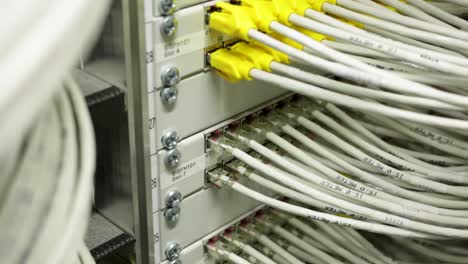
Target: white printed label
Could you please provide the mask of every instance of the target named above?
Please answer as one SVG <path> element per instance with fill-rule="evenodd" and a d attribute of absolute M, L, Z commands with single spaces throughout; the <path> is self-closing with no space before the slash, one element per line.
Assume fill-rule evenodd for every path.
<path fill-rule="evenodd" d="M 172 171 L 164 173 L 162 177 L 162 188 L 168 187 L 184 179 L 200 172 L 204 171 L 205 167 L 206 159 L 205 155 L 203 155 L 187 162 L 182 164 Z"/>
<path fill-rule="evenodd" d="M 155 48 L 156 56 L 156 62 L 159 63 L 173 58 L 179 56 L 195 51 L 204 47 L 205 37 L 205 31 L 201 31 L 186 35 L 185 35 L 168 42 L 157 43 Z"/>

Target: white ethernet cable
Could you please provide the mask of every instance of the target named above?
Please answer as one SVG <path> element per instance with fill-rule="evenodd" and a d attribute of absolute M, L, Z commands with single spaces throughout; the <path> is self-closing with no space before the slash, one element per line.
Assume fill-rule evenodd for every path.
<path fill-rule="evenodd" d="M 417 18 L 421 20 L 444 26 L 449 28 L 453 26 L 451 26 L 440 20 L 422 11 L 403 2 L 401 2 L 397 0 L 380 0 L 381 2 L 386 4 L 395 8 L 404 14 L 405 14 L 411 17 Z"/>
<path fill-rule="evenodd" d="M 379 191 L 361 184 L 335 172 L 316 162 L 314 164 L 313 159 L 306 159 L 308 158 L 300 155 L 300 151 L 294 149 L 293 145 L 268 132 L 266 137 L 281 148 L 292 154 L 295 158 L 319 171 L 332 180 L 337 178 L 346 180 L 338 180 L 336 185 L 324 179 L 319 183 L 325 186 L 330 186 L 330 189 L 338 189 L 332 187 L 338 187 L 343 188 L 343 192 L 336 192 L 342 194 L 342 196 L 367 204 L 376 208 L 391 212 L 395 214 L 407 216 L 411 218 L 427 221 L 434 223 L 444 224 L 456 226 L 464 226 L 465 218 L 456 218 L 448 217 L 422 212 L 415 213 L 414 211 L 406 207 L 408 206 L 412 207 L 410 202 L 405 203 L 396 197 L 388 195 L 386 197 L 393 202 L 378 199 L 376 196 Z M 354 193 L 339 184 L 343 184 L 363 193 L 356 197 L 359 193 Z M 296 175 L 304 175 L 296 168 L 290 169 L 297 172 Z M 363 195 L 367 193 L 369 196 Z M 344 191 L 347 195 L 343 194 Z M 367 189 L 371 189 L 368 192 Z"/>
<path fill-rule="evenodd" d="M 326 39 L 321 41 L 323 44 L 338 51 L 345 53 L 359 55 L 367 57 L 370 57 L 384 59 L 393 59 L 394 57 L 387 54 L 386 54 L 358 46 L 347 43 L 332 41 Z"/>
<path fill-rule="evenodd" d="M 453 263 L 467 263 L 468 261 L 468 256 L 459 256 L 451 254 L 446 253 L 438 249 L 439 248 L 431 247 L 429 248 L 417 243 L 416 241 L 409 240 L 407 241 L 402 239 L 394 238 L 392 238 L 396 241 L 401 244 L 406 248 L 408 248 L 415 251 L 419 253 L 444 262 Z"/>
<path fill-rule="evenodd" d="M 428 238 L 438 238 L 433 236 L 386 225 L 367 222 L 346 218 L 340 217 L 319 212 L 293 205 L 274 199 L 252 190 L 244 186 L 237 182 L 233 181 L 227 176 L 221 175 L 215 179 L 222 182 L 234 190 L 239 192 L 253 199 L 263 203 L 271 207 L 296 215 L 305 217 L 314 220 L 331 222 L 338 225 L 343 225 L 366 231 L 378 233 L 405 237 Z M 233 153 L 238 151 L 242 152 L 243 151 L 234 149 Z"/>
<path fill-rule="evenodd" d="M 296 236 L 279 225 L 275 225 L 269 222 L 263 221 L 261 223 L 272 230 L 276 234 L 290 243 L 294 245 L 300 249 L 310 254 L 315 257 L 320 261 L 322 261 L 325 263 L 329 263 L 344 264 L 343 262 L 324 252 L 318 249 Z M 361 262 L 358 264 L 363 264 L 366 262 Z"/>
<path fill-rule="evenodd" d="M 440 58 L 443 58 L 445 53 L 446 54 L 453 56 L 446 59 L 449 61 L 457 57 L 462 61 L 465 57 L 465 56 L 455 51 L 445 48 L 419 41 L 409 37 L 404 36 L 387 31 L 368 25 L 364 25 L 363 34 L 379 39 L 383 39 L 389 43 L 392 43 L 396 46 L 401 47 L 405 47 L 410 50 L 413 50 L 423 52 L 427 51 L 434 52 L 433 56 L 439 58 L 438 55 L 440 55 Z M 460 62 L 458 64 L 462 65 L 466 66 L 466 64 Z M 458 63 L 452 61 L 452 63 Z M 358 30 L 360 33 L 361 29 Z"/>
<path fill-rule="evenodd" d="M 390 144 L 394 148 L 411 156 L 418 159 L 426 162 L 432 164 L 437 165 L 448 166 L 450 167 L 442 167 L 448 170 L 452 170 L 457 171 L 456 167 L 452 167 L 458 165 L 464 165 L 468 164 L 468 160 L 456 157 L 446 156 L 439 155 L 430 153 L 417 151 Z M 463 166 L 460 170 L 464 170 L 468 169 Z"/>
<path fill-rule="evenodd" d="M 276 252 L 267 247 L 262 244 L 256 244 L 255 247 L 274 261 L 278 264 L 291 264 L 286 259 Z M 289 247 L 287 249 L 290 253 L 290 247 Z M 298 255 L 294 254 L 295 255 L 297 256 Z"/>
<path fill-rule="evenodd" d="M 367 217 L 348 211 L 336 207 L 330 204 L 327 204 L 323 202 L 306 195 L 302 193 L 286 187 L 282 185 L 266 179 L 257 174 L 253 172 L 247 174 L 247 168 L 242 166 L 237 166 L 232 169 L 245 176 L 250 180 L 256 183 L 274 191 L 280 194 L 302 203 L 324 211 L 339 212 L 339 213 L 355 219 L 365 220 Z"/>
<path fill-rule="evenodd" d="M 468 3 L 466 1 L 462 0 L 444 0 L 445 2 L 449 2 L 457 5 L 464 6 L 468 7 Z"/>
<path fill-rule="evenodd" d="M 394 45 L 394 43 L 388 44 L 388 42 L 378 38 L 357 34 L 352 31 L 347 31 L 304 17 L 293 13 L 290 17 L 290 21 L 296 25 L 310 30 L 348 42 L 362 46 L 394 56 L 407 61 L 439 71 L 461 76 L 468 76 L 466 68 L 456 64 L 452 64 L 451 61 L 460 60 L 466 63 L 465 59 L 458 57 L 453 58 L 445 53 L 444 58 L 451 58 L 450 62 L 444 61 L 428 54 L 435 52 L 433 51 L 426 51 L 427 54 L 423 54 L 416 52 L 416 48 L 409 50 L 406 46 L 401 48 Z M 311 44 L 310 38 L 307 37 L 307 41 Z M 310 9 L 305 12 L 309 14 Z M 384 76 L 388 77 L 388 73 Z M 373 71 L 378 70 L 374 68 Z"/>
<path fill-rule="evenodd" d="M 357 12 L 352 11 L 336 5 L 328 4 L 324 4 L 323 8 L 327 13 L 361 23 L 365 25 L 369 25 L 388 31 L 425 42 L 462 52 L 466 52 L 466 40 L 468 40 L 468 33 L 455 29 L 451 30 L 450 28 L 440 27 L 428 25 L 424 23 L 418 23 L 414 21 L 406 26 L 396 23 L 367 16 Z M 369 8 L 371 12 L 379 12 L 378 9 Z M 424 29 L 418 29 L 413 27 L 417 27 L 419 28 L 424 27 Z M 432 29 L 429 31 L 426 29 Z"/>
<path fill-rule="evenodd" d="M 337 3 L 340 6 L 352 10 L 356 12 L 368 14 L 372 14 L 376 17 L 380 18 L 409 27 L 416 28 L 426 31 L 432 32 L 461 39 L 468 40 L 468 33 L 454 28 L 448 27 L 426 22 L 399 14 L 395 12 L 385 12 L 379 9 L 368 6 L 358 3 L 354 1 L 346 0 L 338 0 Z M 423 1 L 415 0 L 417 2 L 423 2 L 430 6 L 434 7 L 433 6 Z M 459 20 L 464 21 L 465 25 L 468 25 L 468 23 L 460 18 L 456 17 Z M 451 17 L 453 15 L 447 14 Z M 392 24 L 386 24 L 389 26 Z M 401 34 L 398 31 L 397 34 Z"/>
<path fill-rule="evenodd" d="M 289 252 L 294 255 L 301 260 L 305 261 L 306 263 L 327 264 L 317 260 L 317 259 L 309 254 L 309 253 L 302 250 L 294 246 L 290 245 L 285 249 Z"/>
<path fill-rule="evenodd" d="M 328 61 L 296 49 L 256 30 L 249 30 L 249 36 L 253 39 L 282 52 L 290 56 L 303 61 L 313 66 L 325 71 L 334 73 L 338 76 L 361 83 L 383 87 L 399 92 L 404 92 L 434 99 L 466 107 L 468 106 L 468 101 L 465 96 L 444 92 L 428 86 L 403 79 L 384 71 L 379 71 L 375 74 L 368 74 L 374 72 L 378 69 L 358 61 L 357 66 L 361 66 L 369 72 L 356 70 L 348 66 Z M 354 60 L 347 56 L 335 51 L 331 54 L 336 58 L 342 59 L 350 65 L 354 65 Z M 303 38 L 304 41 L 313 45 L 318 44 L 308 37 L 296 31 L 298 37 Z M 291 19 L 297 17 L 306 21 L 312 21 L 296 15 L 291 15 Z M 326 52 L 333 50 L 323 45 Z M 252 69 L 251 75 L 258 72 Z M 281 24 L 273 22 L 272 24 L 281 26 Z M 468 74 L 463 67 L 464 74 Z M 259 70 L 257 76 L 261 75 Z M 349 58 L 353 61 L 346 60 Z"/>
<path fill-rule="evenodd" d="M 468 12 L 468 6 L 461 6 L 453 3 L 447 2 L 443 0 L 442 1 L 436 0 L 432 0 L 434 1 L 430 1 L 432 5 L 450 14 L 461 17 L 463 15 Z M 466 29 L 460 28 L 464 30 Z"/>
<path fill-rule="evenodd" d="M 312 121 L 302 116 L 293 118 L 300 124 L 312 132 L 316 133 L 329 142 L 350 155 L 379 169 L 383 173 L 393 177 L 397 179 L 425 189 L 445 194 L 450 194 L 462 197 L 467 197 L 467 187 L 453 186 L 429 180 L 410 173 L 406 171 L 399 170 L 380 161 L 374 158 L 355 147 L 344 141 L 328 131 L 327 131 Z M 467 204 L 465 203 L 465 209 Z"/>
<path fill-rule="evenodd" d="M 344 176 L 309 157 L 304 153 L 298 149 L 292 144 L 283 139 L 272 132 L 266 132 L 266 138 L 282 149 L 291 154 L 294 158 L 315 169 L 332 180 L 339 178 L 338 184 L 344 184 L 349 187 L 368 195 L 360 195 L 358 199 L 354 193 L 341 186 L 347 197 L 356 200 L 372 205 L 372 206 L 398 214 L 413 217 L 417 219 L 433 221 L 437 223 L 448 224 L 457 226 L 464 222 L 465 218 L 457 218 L 443 217 L 436 215 L 427 214 L 424 212 L 419 212 L 416 214 L 414 209 L 410 209 L 406 213 L 406 206 L 411 206 L 412 202 L 393 196 L 382 193 L 378 190 L 366 186 Z M 295 174 L 303 174 L 296 168 L 291 168 L 291 173 L 296 172 Z M 382 200 L 374 199 L 381 197 L 385 197 L 384 200 L 389 200 L 393 203 L 387 202 L 382 204 Z M 321 184 L 326 186 L 326 180 L 322 179 Z M 252 145 L 254 150 L 259 151 L 259 149 Z M 282 128 L 287 130 L 288 126 Z M 319 145 L 315 145 L 315 150 Z M 289 166 L 285 169 L 289 171 Z M 415 208 L 418 208 L 417 203 Z M 398 203 L 401 206 L 397 206 Z"/>
<path fill-rule="evenodd" d="M 353 97 L 334 92 L 288 78 L 266 72 L 260 70 L 254 69 L 250 71 L 250 76 L 254 79 L 259 80 L 279 86 L 286 89 L 309 97 L 327 101 L 340 105 L 363 111 L 367 111 L 378 114 L 400 119 L 437 126 L 455 128 L 466 130 L 468 129 L 468 122 L 466 121 L 456 119 L 418 113 L 397 108 L 391 107 L 385 105 L 358 99 Z"/>
<path fill-rule="evenodd" d="M 419 0 L 408 0 L 408 3 L 417 7 L 429 14 L 440 19 L 441 20 L 452 25 L 456 26 L 461 29 L 464 30 L 468 29 L 468 23 L 467 21 L 460 18 L 447 12 L 432 4 L 425 1 Z"/>
<path fill-rule="evenodd" d="M 286 75 L 288 77 L 311 84 L 330 89 L 335 91 L 341 93 L 363 98 L 369 98 L 388 103 L 389 102 L 402 103 L 414 106 L 432 109 L 437 108 L 455 110 L 465 110 L 462 108 L 436 100 L 417 96 L 405 95 L 379 90 L 364 87 L 335 80 L 294 67 L 276 62 L 272 62 L 270 66 L 273 71 Z"/>
<path fill-rule="evenodd" d="M 417 42 L 409 38 L 403 38 L 396 34 L 383 34 L 381 36 L 370 33 L 367 31 L 347 24 L 341 21 L 320 12 L 308 8 L 305 13 L 306 17 L 317 21 L 336 29 L 341 29 L 354 34 L 352 35 L 348 35 L 347 38 L 343 38 L 343 41 L 352 42 L 356 44 L 363 43 L 364 40 L 370 39 L 377 41 L 376 45 L 383 44 L 387 44 L 381 47 L 390 48 L 391 53 L 386 52 L 391 55 L 395 55 L 395 52 L 399 52 L 400 50 L 409 51 L 419 55 L 422 58 L 426 58 L 430 60 L 440 60 L 464 66 L 468 66 L 468 59 L 461 55 L 456 54 L 433 46 L 429 46 L 421 42 Z M 364 46 L 370 48 L 375 50 L 379 50 L 380 46 L 376 46 L 373 44 L 370 46 Z M 388 38 L 382 36 L 395 36 Z M 366 37 L 366 39 L 361 39 L 361 37 Z M 407 58 L 402 57 L 402 59 L 407 60 Z M 380 51 L 385 53 L 385 50 Z M 328 32 L 324 34 L 331 34 Z M 385 33 L 387 31 L 381 31 Z M 367 43 L 371 44 L 372 42 Z"/>
<path fill-rule="evenodd" d="M 208 245 L 207 248 L 212 252 L 214 252 L 214 254 L 217 254 L 226 258 L 235 264 L 253 264 L 234 253 L 225 249 L 220 248 L 216 246 Z"/>
<path fill-rule="evenodd" d="M 400 121 L 402 125 L 407 127 L 414 131 L 419 131 L 423 136 L 428 137 L 434 141 L 447 145 L 451 148 L 456 149 L 464 150 L 468 150 L 468 143 L 460 139 L 455 136 L 449 134 L 439 129 L 411 123 L 410 122 Z"/>
<path fill-rule="evenodd" d="M 434 165 L 420 160 L 415 157 L 409 153 L 402 150 L 384 141 L 367 129 L 362 125 L 337 107 L 331 104 L 326 104 L 325 107 L 331 113 L 349 127 L 356 131 L 369 140 L 377 146 L 395 155 L 415 164 L 428 168 L 438 170 L 444 170 L 448 168 L 446 168 Z M 459 160 L 462 161 L 462 159 Z"/>
<path fill-rule="evenodd" d="M 293 217 L 288 216 L 285 214 L 280 212 L 274 211 L 273 214 L 277 215 L 287 221 L 287 223 L 296 228 L 308 236 L 316 240 L 325 245 L 336 254 L 346 260 L 352 263 L 359 264 L 363 264 L 367 263 L 367 261 L 355 255 L 351 252 L 337 244 L 333 240 L 319 232 L 315 230 L 306 224 L 297 219 Z"/>
<path fill-rule="evenodd" d="M 379 262 L 379 260 L 390 264 L 394 264 L 394 262 L 385 257 L 385 256 L 367 243 L 363 243 L 362 239 L 358 240 L 356 235 L 351 232 L 355 229 L 344 227 L 331 225 L 321 222 L 313 222 L 317 227 L 319 232 L 325 236 L 329 237 L 333 240 L 338 244 L 362 258 L 374 263 Z"/>
<path fill-rule="evenodd" d="M 339 153 L 332 152 L 290 126 L 287 125 L 281 128 L 287 134 L 295 139 L 309 149 L 337 164 L 354 175 L 366 182 L 371 183 L 385 190 L 385 192 L 374 190 L 372 194 L 383 199 L 399 202 L 409 206 L 410 205 L 421 210 L 436 214 L 456 216 L 460 216 L 464 217 L 468 216 L 468 212 L 459 210 L 448 210 L 443 208 L 454 208 L 458 209 L 462 208 L 466 208 L 467 204 L 463 202 L 432 198 L 419 193 L 410 191 L 390 183 L 383 179 L 375 176 L 359 168 L 355 164 L 351 164 L 349 158 L 347 162 L 343 158 L 347 156 L 338 155 Z M 344 148 L 351 148 L 348 144 L 342 140 L 338 140 L 337 144 L 343 144 Z M 330 138 L 333 136 L 326 134 L 322 135 Z M 373 166 L 376 170 L 381 171 L 378 167 Z M 317 129 L 318 133 L 324 132 Z M 440 207 L 434 207 L 434 205 Z"/>
<path fill-rule="evenodd" d="M 241 227 L 240 229 L 250 236 L 254 238 L 259 242 L 271 250 L 275 252 L 285 259 L 291 264 L 304 264 L 304 263 L 288 252 L 276 243 L 266 236 L 258 232 L 251 228 Z"/>
<path fill-rule="evenodd" d="M 365 72 L 371 73 L 379 77 L 374 80 L 376 85 L 380 86 L 400 92 L 413 93 L 425 97 L 437 98 L 436 93 L 440 96 L 440 100 L 445 100 L 441 97 L 447 98 L 447 101 L 451 103 L 456 103 L 455 98 L 458 95 L 445 93 L 431 87 L 403 79 L 392 73 L 378 69 L 347 55 L 332 49 L 299 32 L 292 29 L 277 22 L 273 22 L 269 25 L 271 29 L 300 43 L 311 49 L 323 54 L 327 57 L 351 67 L 355 67 Z M 290 15 L 290 21 L 301 26 L 307 27 L 307 25 L 315 25 L 319 23 L 294 14 Z M 466 68 L 463 68 L 465 76 L 468 76 Z M 249 36 L 257 32 L 249 31 Z M 423 91 L 430 94 L 423 95 Z M 321 65 L 325 64 L 322 60 Z M 329 29 L 333 29 L 332 27 L 328 27 Z M 330 65 L 326 68 L 330 69 Z M 414 91 L 418 89 L 418 93 Z M 463 98 L 462 96 L 457 99 Z M 293 57 L 298 57 L 293 55 Z"/>
<path fill-rule="evenodd" d="M 315 110 L 310 114 L 318 120 L 336 132 L 368 153 L 377 157 L 387 160 L 393 164 L 402 166 L 404 168 L 409 171 L 414 171 L 427 176 L 432 179 L 445 181 L 453 183 L 463 184 L 468 182 L 468 178 L 461 175 L 457 175 L 456 173 L 449 173 L 433 166 L 428 167 L 424 166 L 419 163 L 410 162 L 391 153 L 389 153 L 369 143 L 364 139 L 358 136 L 332 119 L 319 111 Z"/>
<path fill-rule="evenodd" d="M 407 127 L 397 121 L 381 116 L 377 117 L 370 114 L 368 115 L 374 119 L 378 118 L 380 124 L 391 128 L 405 135 L 410 137 L 415 140 L 442 151 L 458 157 L 464 158 L 468 158 L 468 152 L 465 150 L 459 148 L 455 148 L 437 141 L 435 141 L 430 138 L 423 136 L 419 134 Z"/>
<path fill-rule="evenodd" d="M 259 261 L 263 264 L 276 264 L 276 262 L 275 262 L 257 250 L 251 246 L 240 241 L 227 235 L 223 235 L 224 240 L 225 239 L 230 243 L 234 245 L 239 248 L 247 254 Z"/>
<path fill-rule="evenodd" d="M 291 175 L 269 166 L 265 165 L 244 152 L 236 148 L 227 148 L 235 157 L 246 163 L 250 166 L 286 185 L 292 188 L 302 192 L 316 199 L 328 202 L 335 205 L 342 206 L 347 209 L 380 221 L 394 225 L 403 227 L 407 227 L 437 235 L 447 236 L 463 237 L 464 230 L 447 228 L 422 223 L 385 213 L 349 202 L 344 200 L 314 189 L 307 185 L 303 182 L 296 179 Z M 303 170 L 303 169 L 288 162 L 266 148 L 252 140 L 249 140 L 249 146 L 256 151 L 283 167 L 293 170 L 301 176 L 313 182 L 314 178 L 312 174 Z M 336 192 L 344 191 L 346 187 L 332 188 L 336 184 L 328 185 L 323 185 L 320 183 L 315 183 L 324 187 L 329 186 L 328 190 Z M 345 193 L 352 197 L 351 193 Z M 361 193 L 359 197 L 364 197 Z"/>
<path fill-rule="evenodd" d="M 387 8 L 372 0 L 357 0 L 355 1 L 372 7 L 380 9 L 382 11 L 390 12 L 392 11 Z"/>

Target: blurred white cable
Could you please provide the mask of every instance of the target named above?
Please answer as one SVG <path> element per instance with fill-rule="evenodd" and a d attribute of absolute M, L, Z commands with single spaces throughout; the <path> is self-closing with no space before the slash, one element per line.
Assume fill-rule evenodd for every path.
<path fill-rule="evenodd" d="M 337 244 L 329 238 L 318 232 L 309 226 L 305 224 L 296 218 L 288 217 L 287 222 L 304 233 L 310 237 L 312 237 L 331 248 L 335 253 L 348 261 L 352 263 L 359 264 L 364 264 L 369 262 L 355 255 L 344 248 Z M 286 217 L 286 215 L 283 216 Z"/>
<path fill-rule="evenodd" d="M 375 17 L 382 18 L 408 27 L 417 28 L 422 30 L 436 33 L 461 39 L 468 40 L 468 33 L 457 29 L 439 25 L 434 23 L 426 22 L 420 20 L 405 16 L 399 14 L 395 12 L 386 12 L 376 8 L 371 7 L 358 3 L 354 1 L 346 0 L 338 0 L 337 3 L 340 6 L 360 13 L 371 14 Z M 416 0 L 411 0 L 408 2 L 424 2 L 424 4 L 432 7 L 441 11 L 441 10 L 429 4 L 424 1 Z M 457 17 L 456 16 L 457 20 L 465 21 Z M 463 22 L 468 26 L 468 22 Z M 450 16 L 456 17 L 455 16 L 448 14 Z M 398 34 L 401 32 L 397 32 Z"/>
<path fill-rule="evenodd" d="M 211 249 L 214 251 L 221 256 L 222 256 L 231 261 L 232 263 L 237 264 L 252 264 L 252 263 L 244 259 L 236 254 L 231 252 L 227 250 L 212 246 L 207 247 Z"/>
<path fill-rule="evenodd" d="M 330 91 L 292 79 L 280 76 L 259 70 L 254 69 L 249 72 L 252 78 L 276 85 L 291 91 L 313 98 L 327 101 L 366 112 L 366 111 L 401 119 L 438 126 L 464 129 L 468 129 L 468 122 L 466 121 L 418 113 L 388 106 L 381 104 L 370 102 L 353 97 Z M 347 74 L 354 74 L 349 72 L 346 70 Z"/>
<path fill-rule="evenodd" d="M 274 199 L 252 190 L 232 180 L 225 176 L 221 176 L 216 179 L 220 180 L 233 189 L 249 197 L 277 209 L 288 212 L 295 215 L 302 216 L 312 219 L 331 221 L 337 224 L 349 226 L 358 229 L 372 232 L 402 236 L 427 238 L 432 236 L 424 234 L 395 227 L 379 224 L 372 223 L 340 217 L 319 212 L 293 205 Z M 235 150 L 236 153 L 241 150 Z M 239 154 L 243 156 L 248 154 Z"/>
<path fill-rule="evenodd" d="M 276 264 L 276 263 L 251 246 L 240 241 L 239 240 L 226 235 L 222 237 L 234 245 L 239 248 L 247 254 L 251 256 L 255 259 L 259 261 L 263 264 Z"/>
<path fill-rule="evenodd" d="M 298 26 L 348 42 L 362 46 L 397 57 L 404 60 L 439 71 L 461 76 L 468 76 L 466 68 L 446 61 L 435 58 L 429 54 L 435 51 L 426 51 L 427 54 L 423 54 L 416 51 L 416 48 L 409 50 L 406 46 L 402 48 L 394 45 L 394 43 L 386 44 L 388 43 L 379 38 L 371 37 L 364 35 L 357 34 L 352 31 L 347 31 L 319 22 L 294 14 L 289 17 L 291 22 Z M 444 58 L 448 57 L 451 55 L 444 54 Z M 460 60 L 459 56 L 455 59 L 452 60 Z M 305 13 L 309 14 L 310 9 Z M 465 44 L 459 43 L 462 47 Z M 463 63 L 467 63 L 464 59 Z M 332 6 L 336 8 L 340 7 Z"/>
<path fill-rule="evenodd" d="M 266 222 L 265 224 L 272 229 L 273 232 L 283 238 L 303 251 L 307 252 L 321 261 L 325 263 L 329 263 L 344 264 L 343 262 L 316 248 L 291 233 L 278 225 L 273 225 Z M 364 264 L 363 262 L 360 263 Z"/>
<path fill-rule="evenodd" d="M 69 79 L 63 87 L 62 81 L 81 54 L 87 50 L 104 20 L 110 0 L 99 1 L 83 0 L 69 2 L 56 0 L 36 1 L 19 0 L 3 2 L 0 14 L 4 22 L 0 27 L 2 34 L 0 38 L 0 75 L 9 77 L 0 79 L 0 116 L 2 120 L 0 131 L 2 138 L 0 145 L 0 165 L 6 162 L 17 164 L 5 166 L 8 170 L 0 182 L 8 191 L 2 193 L 2 205 L 0 213 L 0 221 L 2 227 L 10 227 L 1 229 L 6 244 L 0 248 L 2 261 L 12 264 L 21 263 L 37 263 L 38 259 L 47 264 L 64 263 L 95 263 L 86 251 L 82 241 L 86 228 L 90 211 L 90 201 L 95 162 L 93 130 L 86 105 L 77 86 Z M 28 150 L 19 157 L 18 146 L 24 147 Z M 15 159 L 8 157 L 13 153 L 17 153 Z M 14 211 L 11 206 L 14 198 Z M 14 237 L 10 234 L 15 231 Z"/>
<path fill-rule="evenodd" d="M 271 62 L 270 66 L 273 71 L 286 75 L 288 77 L 322 87 L 331 89 L 340 93 L 347 94 L 358 97 L 371 98 L 379 101 L 388 102 L 403 103 L 414 106 L 427 108 L 431 109 L 436 108 L 460 110 L 464 108 L 459 107 L 432 99 L 416 96 L 404 95 L 373 89 L 338 81 L 316 74 L 309 72 L 287 65 L 275 62 Z"/>
<path fill-rule="evenodd" d="M 468 40 L 468 33 L 454 29 L 447 28 L 444 33 L 444 27 L 440 27 L 435 26 L 431 27 L 423 23 L 420 24 L 414 21 L 408 26 L 404 26 L 400 24 L 367 16 L 357 12 L 351 11 L 342 7 L 330 4 L 325 4 L 323 7 L 326 12 L 336 16 L 341 17 L 362 23 L 366 25 L 370 25 L 381 29 L 405 36 L 436 45 L 442 46 L 451 49 L 463 51 L 466 51 L 466 40 Z M 379 12 L 379 9 L 370 9 L 374 12 Z M 414 27 L 424 27 L 424 29 L 417 29 Z M 427 31 L 428 28 L 433 30 Z"/>
<path fill-rule="evenodd" d="M 269 238 L 266 236 L 262 234 L 255 231 L 256 230 L 245 228 L 240 229 L 244 231 L 248 234 L 257 240 L 262 244 L 278 254 L 285 259 L 291 264 L 304 264 L 304 263 L 288 252 Z M 242 190 L 246 190 L 248 189 L 244 189 Z"/>
<path fill-rule="evenodd" d="M 468 59 L 460 55 L 454 54 L 444 49 L 438 48 L 434 46 L 429 46 L 421 42 L 417 42 L 413 41 L 409 38 L 405 38 L 404 42 L 402 38 L 398 38 L 399 35 L 393 34 L 388 34 L 394 36 L 390 38 L 380 36 L 354 26 L 345 23 L 339 20 L 317 11 L 310 9 L 305 11 L 305 16 L 309 18 L 320 22 L 334 28 L 344 30 L 354 34 L 342 39 L 345 41 L 356 41 L 361 39 L 359 38 L 353 39 L 354 37 L 359 36 L 366 37 L 366 39 L 371 39 L 379 42 L 375 44 L 386 44 L 385 48 L 390 48 L 391 53 L 387 53 L 396 56 L 395 52 L 402 50 L 410 51 L 417 54 L 423 58 L 427 58 L 431 61 L 437 59 L 465 66 L 468 66 Z M 372 45 L 373 49 L 378 50 L 375 45 Z M 330 36 L 330 32 L 325 30 L 327 32 L 326 35 Z M 410 40 L 411 41 L 405 44 L 406 40 Z M 407 60 L 403 55 L 402 59 Z M 359 45 L 359 42 L 354 43 Z M 385 50 L 381 51 L 385 53 Z"/>
<path fill-rule="evenodd" d="M 429 14 L 457 27 L 463 30 L 464 30 L 468 29 L 468 23 L 467 21 L 449 13 L 433 5 L 429 2 L 428 2 L 421 0 L 407 0 L 410 4 L 415 6 L 419 8 Z"/>
<path fill-rule="evenodd" d="M 396 0 L 380 0 L 381 2 L 386 4 L 397 9 L 398 10 L 402 13 L 411 17 L 413 17 L 436 24 L 444 26 L 450 28 L 451 26 L 428 14 L 422 11 L 403 2 Z"/>

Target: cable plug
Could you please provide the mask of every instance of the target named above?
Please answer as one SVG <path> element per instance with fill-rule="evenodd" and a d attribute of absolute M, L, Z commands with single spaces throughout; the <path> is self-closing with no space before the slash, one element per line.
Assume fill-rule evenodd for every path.
<path fill-rule="evenodd" d="M 289 26 L 293 25 L 289 22 L 289 16 L 294 13 L 296 12 L 295 8 L 293 4 L 294 0 L 271 0 L 274 9 L 274 13 L 278 20 L 280 22 L 285 25 Z"/>
<path fill-rule="evenodd" d="M 253 20 L 258 28 L 262 31 L 266 33 L 271 33 L 270 25 L 273 21 L 277 21 L 278 19 L 274 11 L 274 7 L 272 2 L 268 0 L 244 0 L 240 2 L 242 6 L 246 7 L 252 20 Z"/>
<path fill-rule="evenodd" d="M 221 169 L 216 169 L 213 171 L 208 172 L 208 181 L 215 185 L 216 186 L 221 188 L 223 186 L 231 186 L 233 185 L 235 181 L 229 176 L 228 177 L 228 173 Z"/>
<path fill-rule="evenodd" d="M 327 3 L 331 4 L 336 5 L 336 0 L 306 0 L 309 4 L 311 9 L 318 11 L 323 13 L 324 12 L 323 8 L 322 8 L 325 3 Z M 305 14 L 305 9 L 304 12 Z"/>
<path fill-rule="evenodd" d="M 265 50 L 258 45 L 254 45 L 243 42 L 240 42 L 231 47 L 231 51 L 237 52 L 242 55 L 252 63 L 255 65 L 255 68 L 270 72 L 271 72 L 270 63 L 276 59 Z"/>
<path fill-rule="evenodd" d="M 273 56 L 274 60 L 281 63 L 290 64 L 289 56 L 286 54 L 272 48 L 261 43 L 256 42 L 249 44 L 252 46 L 256 46 L 256 48 L 262 49 L 267 53 L 272 56 Z"/>
<path fill-rule="evenodd" d="M 209 14 L 209 26 L 210 28 L 226 34 L 232 36 L 248 41 L 250 39 L 248 35 L 249 30 L 254 29 L 258 29 L 255 23 L 251 17 L 249 11 L 246 7 L 235 5 L 229 3 L 223 2 L 218 2 L 215 6 L 218 10 Z"/>
<path fill-rule="evenodd" d="M 210 64 L 213 68 L 217 69 L 219 74 L 229 81 L 234 82 L 245 80 L 251 80 L 250 71 L 255 68 L 255 65 L 246 58 L 237 52 L 231 51 L 227 49 L 223 48 L 224 49 L 219 49 L 214 52 L 210 54 Z"/>

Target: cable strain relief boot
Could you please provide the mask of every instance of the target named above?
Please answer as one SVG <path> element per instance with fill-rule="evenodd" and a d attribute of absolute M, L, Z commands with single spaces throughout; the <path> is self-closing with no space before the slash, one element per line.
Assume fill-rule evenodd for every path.
<path fill-rule="evenodd" d="M 331 4 L 336 5 L 336 0 L 307 0 L 309 4 L 311 9 L 318 11 L 323 13 L 323 6 L 326 2 L 327 3 Z"/>
<path fill-rule="evenodd" d="M 211 53 L 210 58 L 210 63 L 212 67 L 218 70 L 218 73 L 231 82 L 235 82 L 243 80 L 251 80 L 250 71 L 256 66 L 252 63 L 240 53 L 223 48 Z"/>
<path fill-rule="evenodd" d="M 242 0 L 241 5 L 247 9 L 249 14 L 251 18 L 255 23 L 258 28 L 262 31 L 266 33 L 271 33 L 270 25 L 273 21 L 277 21 L 278 19 L 274 11 L 273 2 L 266 0 Z"/>
<path fill-rule="evenodd" d="M 244 42 L 240 42 L 231 47 L 231 50 L 240 53 L 252 63 L 254 64 L 256 68 L 261 69 L 265 71 L 271 72 L 270 63 L 274 61 L 274 57 L 268 53 L 263 49 L 256 45 L 252 45 Z"/>

